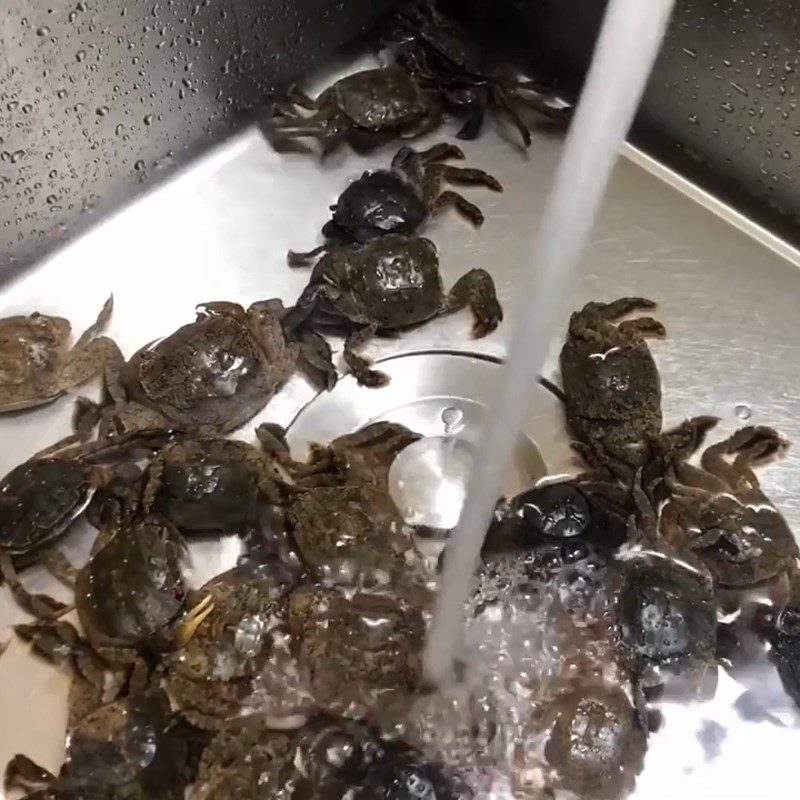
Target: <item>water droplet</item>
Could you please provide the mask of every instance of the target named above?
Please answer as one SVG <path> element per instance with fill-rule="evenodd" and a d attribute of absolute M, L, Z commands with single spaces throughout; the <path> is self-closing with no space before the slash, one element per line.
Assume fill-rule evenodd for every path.
<path fill-rule="evenodd" d="M 734 110 L 733 105 L 729 102 L 725 102 L 721 104 L 721 108 L 728 113 L 732 113 Z"/>
<path fill-rule="evenodd" d="M 749 96 L 749 92 L 746 88 L 735 82 L 730 82 L 731 87 L 741 94 L 745 96 Z"/>
<path fill-rule="evenodd" d="M 41 26 L 36 30 L 36 34 L 41 37 L 46 36 L 50 34 L 50 28 L 46 26 Z"/>
<path fill-rule="evenodd" d="M 84 50 L 79 50 L 76 54 L 76 59 L 78 62 L 82 62 L 85 60 L 86 56 L 86 51 Z"/>
<path fill-rule="evenodd" d="M 55 179 L 58 175 L 57 170 L 53 169 L 55 170 L 51 170 L 48 174 L 49 179 Z"/>
<path fill-rule="evenodd" d="M 734 411 L 736 416 L 739 420 L 744 421 L 749 420 L 752 415 L 752 410 L 748 405 L 744 404 L 736 404 Z"/>
<path fill-rule="evenodd" d="M 50 194 L 52 195 L 48 195 L 46 199 L 46 203 L 50 205 L 54 205 L 58 200 L 57 196 Z"/>
<path fill-rule="evenodd" d="M 58 98 L 60 99 L 64 99 L 67 95 L 67 91 L 64 89 L 58 89 L 56 93 Z"/>
<path fill-rule="evenodd" d="M 696 114 L 693 114 L 689 115 L 688 120 L 693 124 L 698 124 L 698 115 Z"/>
<path fill-rule="evenodd" d="M 99 116 L 106 116 L 109 112 L 109 110 L 107 106 L 101 106 L 96 109 L 96 114 Z"/>
<path fill-rule="evenodd" d="M 697 56 L 697 52 L 696 50 L 684 47 L 683 52 L 687 55 L 692 58 L 696 58 Z"/>
<path fill-rule="evenodd" d="M 18 163 L 26 155 L 24 150 L 18 150 L 11 153 L 10 159 L 11 163 Z"/>
<path fill-rule="evenodd" d="M 151 125 L 153 121 L 153 116 L 152 114 L 148 114 L 144 116 L 143 120 L 145 125 Z"/>
<path fill-rule="evenodd" d="M 145 167 L 145 162 L 141 159 L 136 161 L 134 165 L 134 169 L 138 171 L 144 171 Z"/>

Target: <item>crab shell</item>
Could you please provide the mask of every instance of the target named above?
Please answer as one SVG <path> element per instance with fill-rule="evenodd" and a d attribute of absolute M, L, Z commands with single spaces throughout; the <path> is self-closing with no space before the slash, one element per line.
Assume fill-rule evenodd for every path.
<path fill-rule="evenodd" d="M 30 460 L 13 469 L 0 484 L 0 551 L 8 553 L 17 560 L 57 540 L 88 505 L 97 487 L 96 473 L 92 468 L 75 459 L 55 457 Z"/>
<path fill-rule="evenodd" d="M 387 67 L 359 72 L 342 78 L 326 91 L 320 99 L 320 105 L 329 99 L 358 127 L 373 131 L 402 127 L 414 124 L 427 113 L 428 109 L 424 96 L 420 88 L 407 72 L 398 67 Z"/>
<path fill-rule="evenodd" d="M 298 358 L 298 347 L 286 343 L 279 319 L 257 306 L 246 310 L 232 302 L 201 307 L 196 322 L 183 326 L 172 334 L 138 351 L 125 366 L 121 378 L 130 399 L 159 411 L 172 422 L 190 427 L 207 425 L 224 432 L 236 429 L 260 411 L 291 373 Z"/>

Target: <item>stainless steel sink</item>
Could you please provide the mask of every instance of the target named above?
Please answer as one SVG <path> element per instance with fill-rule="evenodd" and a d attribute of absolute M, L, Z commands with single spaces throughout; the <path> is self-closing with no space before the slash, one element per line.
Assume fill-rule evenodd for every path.
<path fill-rule="evenodd" d="M 800 440 L 800 394 L 796 379 L 800 353 L 800 254 L 632 147 L 626 147 L 562 317 L 589 300 L 636 294 L 655 299 L 669 338 L 652 346 L 663 378 L 665 420 L 669 424 L 698 413 L 720 416 L 719 436 L 743 424 L 773 424 L 793 440 Z M 364 169 L 390 160 L 391 147 L 365 159 L 343 150 L 322 163 L 308 155 L 275 153 L 257 129 L 250 127 L 83 236 L 17 276 L 0 292 L 0 316 L 37 310 L 68 316 L 77 331 L 88 325 L 110 291 L 116 302 L 110 333 L 126 353 L 192 319 L 195 304 L 220 298 L 245 303 L 273 296 L 292 302 L 308 275 L 286 266 L 286 250 L 313 246 L 335 196 Z M 740 689 L 723 675 L 717 703 L 676 711 L 653 742 L 637 797 L 768 797 L 770 784 L 784 788 L 794 780 L 792 753 L 798 736 L 794 729 L 738 720 L 730 705 Z M 559 138 L 539 133 L 528 153 L 490 123 L 480 140 L 464 144 L 469 163 L 494 173 L 506 188 L 500 195 L 470 189 L 470 196 L 486 213 L 486 224 L 478 231 L 448 213 L 431 222 L 426 232 L 438 245 L 446 286 L 471 267 L 484 267 L 495 276 L 501 301 L 509 306 L 522 272 L 533 269 L 530 238 L 562 146 Z M 0 763 L 19 750 L 55 769 L 61 763 L 67 679 L 27 654 L 27 648 L 15 640 L 0 661 Z M 367 353 L 376 358 L 452 351 L 500 359 L 506 355 L 507 322 L 486 339 L 471 341 L 467 313 L 437 320 L 396 339 L 375 341 Z M 2 473 L 69 431 L 71 397 L 46 408 L 0 419 Z M 791 450 L 787 459 L 764 474 L 767 491 L 795 529 L 800 529 L 800 454 Z M 301 425 L 315 410 L 315 392 L 303 378 L 295 376 L 254 423 L 266 419 Z M 552 470 L 570 468 L 565 433 L 557 404 L 551 404 L 537 429 L 549 439 L 544 460 Z M 236 542 L 227 540 L 194 551 L 195 583 L 236 557 Z M 720 758 L 707 760 L 697 737 L 708 719 L 728 729 Z M 0 638 L 21 616 L 5 593 L 0 598 Z M 66 546 L 73 560 L 86 555 L 87 532 L 76 529 Z M 43 572 L 33 569 L 24 575 L 28 587 L 57 592 Z M 762 702 L 768 705 L 779 690 L 774 674 L 760 676 Z M 392 404 L 376 389 L 372 418 L 390 413 Z M 556 358 L 563 332 L 553 338 L 547 374 L 556 379 Z M 343 416 L 328 422 L 347 430 L 363 420 Z M 451 137 L 454 129 L 441 129 L 429 142 Z M 430 376 L 423 365 L 415 378 L 421 387 Z M 252 424 L 238 434 L 252 439 Z"/>

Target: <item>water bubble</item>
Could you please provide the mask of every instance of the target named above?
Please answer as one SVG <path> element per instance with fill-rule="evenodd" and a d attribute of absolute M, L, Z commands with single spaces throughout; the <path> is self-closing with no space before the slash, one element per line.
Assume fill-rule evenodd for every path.
<path fill-rule="evenodd" d="M 445 434 L 452 435 L 463 427 L 463 411 L 455 406 L 449 406 L 444 409 L 441 414 L 441 418 L 444 425 Z"/>
<path fill-rule="evenodd" d="M 750 419 L 752 415 L 752 410 L 748 405 L 744 404 L 736 404 L 734 411 L 737 418 L 742 421 L 746 421 Z"/>

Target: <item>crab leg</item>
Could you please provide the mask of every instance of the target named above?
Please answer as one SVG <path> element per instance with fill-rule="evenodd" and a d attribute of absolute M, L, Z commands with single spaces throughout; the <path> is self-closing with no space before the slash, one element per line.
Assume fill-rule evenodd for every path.
<path fill-rule="evenodd" d="M 74 566 L 58 548 L 51 548 L 40 551 L 38 556 L 38 560 L 53 576 L 70 589 L 74 589 L 77 571 Z"/>
<path fill-rule="evenodd" d="M 44 594 L 31 594 L 23 587 L 9 555 L 0 553 L 0 572 L 7 583 L 16 601 L 22 608 L 38 618 L 46 620 L 54 620 L 59 618 L 74 607 L 60 602 Z"/>
<path fill-rule="evenodd" d="M 38 793 L 47 790 L 57 780 L 54 774 L 40 766 L 23 754 L 16 754 L 11 758 L 6 767 L 4 779 L 4 786 L 6 790 L 13 788 L 23 789 L 26 793 L 34 792 Z"/>
<path fill-rule="evenodd" d="M 356 378 L 359 384 L 371 387 L 379 387 L 385 385 L 389 379 L 385 373 L 370 368 L 371 362 L 355 353 L 355 350 L 366 344 L 375 334 L 377 330 L 377 323 L 373 322 L 366 326 L 351 333 L 347 338 L 345 342 L 343 355 L 345 362 Z"/>
<path fill-rule="evenodd" d="M 470 222 L 476 227 L 480 227 L 484 221 L 484 215 L 480 209 L 461 195 L 453 191 L 448 190 L 441 193 L 431 202 L 429 208 L 432 215 L 438 213 L 451 205 Z"/>
<path fill-rule="evenodd" d="M 503 318 L 503 311 L 497 298 L 494 282 L 490 274 L 482 269 L 473 269 L 464 274 L 454 285 L 445 299 L 443 306 L 443 313 L 451 313 L 469 306 L 473 314 L 474 319 L 472 333 L 474 338 L 481 338 L 494 330 Z"/>
<path fill-rule="evenodd" d="M 299 252 L 291 250 L 287 251 L 287 262 L 290 267 L 295 268 L 309 267 L 314 258 L 327 251 L 329 245 L 323 244 L 307 252 Z"/>

